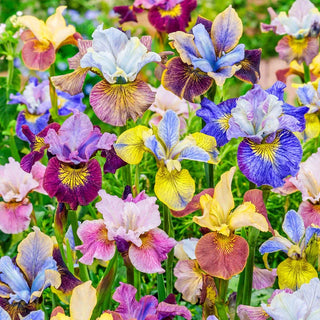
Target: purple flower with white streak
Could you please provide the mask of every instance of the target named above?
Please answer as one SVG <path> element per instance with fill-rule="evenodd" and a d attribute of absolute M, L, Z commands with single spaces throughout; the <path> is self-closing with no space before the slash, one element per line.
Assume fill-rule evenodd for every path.
<path fill-rule="evenodd" d="M 88 265 L 92 264 L 94 258 L 100 259 L 106 261 L 110 260 L 114 255 L 116 248 L 122 253 L 127 252 L 130 261 L 135 268 L 140 271 L 146 273 L 162 273 L 165 271 L 161 266 L 161 262 L 167 258 L 167 254 L 175 245 L 176 241 L 168 236 L 165 232 L 158 228 L 161 222 L 160 215 L 155 197 L 149 197 L 142 192 L 135 199 L 130 194 L 125 200 L 108 194 L 103 190 L 99 190 L 99 194 L 102 200 L 96 204 L 97 209 L 103 214 L 103 220 L 86 221 L 82 223 L 78 230 L 78 234 L 83 244 L 77 247 L 83 254 L 80 262 Z"/>
<path fill-rule="evenodd" d="M 201 132 L 214 136 L 219 144 L 223 145 L 233 138 L 244 137 L 243 141 L 239 145 L 237 158 L 240 169 L 248 179 L 259 186 L 263 184 L 278 187 L 284 184 L 284 179 L 289 175 L 294 175 L 298 172 L 302 154 L 301 144 L 293 132 L 302 132 L 305 128 L 305 120 L 304 115 L 308 112 L 308 107 L 295 107 L 285 103 L 283 99 L 285 84 L 279 81 L 267 90 L 263 90 L 259 85 L 256 85 L 242 97 L 235 99 L 230 99 L 223 102 L 217 106 L 211 101 L 204 98 L 201 104 L 202 109 L 197 111 L 197 115 L 205 119 L 206 125 Z"/>
<path fill-rule="evenodd" d="M 22 126 L 27 125 L 33 134 L 37 134 L 47 126 L 50 118 L 50 113 L 49 111 L 52 105 L 51 102 L 49 88 L 49 80 L 45 80 L 39 83 L 37 78 L 31 77 L 22 94 L 19 93 L 16 95 L 11 94 L 9 104 L 14 104 L 18 103 L 26 106 L 25 110 L 21 111 L 18 115 L 16 127 L 17 136 L 22 140 L 29 141 L 22 131 Z M 57 91 L 58 99 L 58 114 L 63 116 L 69 114 L 76 109 L 82 112 L 85 110 L 86 106 L 82 103 L 83 93 L 72 96 L 69 94 L 61 91 Z"/>

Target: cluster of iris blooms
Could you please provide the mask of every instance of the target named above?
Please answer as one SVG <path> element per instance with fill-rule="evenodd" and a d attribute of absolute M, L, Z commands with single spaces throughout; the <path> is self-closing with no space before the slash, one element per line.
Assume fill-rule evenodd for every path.
<path fill-rule="evenodd" d="M 261 49 L 247 49 L 239 42 L 243 32 L 242 22 L 231 5 L 216 16 L 213 22 L 200 16 L 187 33 L 191 10 L 196 9 L 197 1 L 175 0 L 136 0 L 132 7 L 115 7 L 114 11 L 120 15 L 120 23 L 137 20 L 147 10 L 149 22 L 162 34 L 168 33 L 168 38 L 177 55 L 166 62 L 168 52 L 153 53 L 151 36 L 135 37 L 115 27 L 105 29 L 99 24 L 89 40 L 84 40 L 72 25 L 67 25 L 62 14 L 66 7 L 60 6 L 45 22 L 33 16 L 23 15 L 14 21 L 21 31 L 23 62 L 28 69 L 43 71 L 54 67 L 57 51 L 65 44 L 77 45 L 78 53 L 68 60 L 71 72 L 39 82 L 38 78 L 31 78 L 21 93 L 11 94 L 7 103 L 25 105 L 16 121 L 16 136 L 30 143 L 31 150 L 19 162 L 10 157 L 7 164 L 0 166 L 0 231 L 9 234 L 18 234 L 36 224 L 30 192 L 46 194 L 57 203 L 54 221 L 55 241 L 35 226 L 18 247 L 15 259 L 5 256 L 0 259 L 0 319 L 45 319 L 41 306 L 42 292 L 49 287 L 64 303 L 53 309 L 50 320 L 166 319 L 178 315 L 190 320 L 193 316 L 187 307 L 176 304 L 173 294 L 173 273 L 176 278 L 174 286 L 186 302 L 203 305 L 202 318 L 207 319 L 227 319 L 232 312 L 240 319 L 283 319 L 290 317 L 312 319 L 319 317 L 318 240 L 320 233 L 320 182 L 319 178 L 320 150 L 301 163 L 303 152 L 301 143 L 320 135 L 319 107 L 320 101 L 318 64 L 320 23 L 320 13 L 309 0 L 296 0 L 287 14 L 269 10 L 272 19 L 270 25 L 261 24 L 262 30 L 284 35 L 275 48 L 281 58 L 290 63 L 290 68 L 277 74 L 282 81 L 290 73 L 297 73 L 302 81 L 297 90 L 300 106 L 296 107 L 284 102 L 285 82 L 278 81 L 266 90 L 258 84 Z M 243 203 L 236 207 L 232 192 L 232 181 L 237 167 L 232 167 L 222 174 L 217 185 L 213 186 L 212 172 L 219 163 L 219 148 L 239 138 L 237 161 L 239 169 L 253 187 L 243 195 Z M 265 204 L 271 191 L 285 196 L 299 190 L 303 195 L 298 211 L 290 210 L 285 215 L 281 231 L 272 229 Z M 136 172 L 148 153 L 154 157 L 158 169 L 155 174 L 154 197 L 139 191 L 139 173 L 132 185 L 130 167 L 136 166 Z M 233 76 L 252 84 L 252 88 L 242 96 L 215 103 L 211 91 Z M 171 215 L 182 218 L 200 209 L 202 216 L 193 215 L 193 222 L 200 226 L 203 237 L 175 241 Z M 89 103 L 100 124 L 107 124 L 116 129 L 105 133 L 85 112 L 82 89 L 89 71 L 102 78 L 90 90 Z M 207 165 L 208 188 L 195 195 L 196 183 L 188 170 L 183 167 L 183 160 L 203 162 Z M 101 158 L 106 158 L 103 164 L 103 174 L 113 174 L 120 168 L 124 184 L 129 184 L 121 198 L 102 188 L 104 179 L 101 168 Z M 272 286 L 278 276 L 278 288 L 267 302 L 258 307 L 250 307 L 252 288 L 259 289 Z M 143 66 L 157 62 L 162 86 L 154 90 L 139 74 Z M 141 297 L 140 273 L 157 274 L 158 299 L 149 294 Z M 260 232 L 271 232 L 272 237 L 260 246 L 266 269 L 254 267 L 255 246 Z M 107 268 L 96 289 L 92 285 L 87 268 L 96 260 Z M 193 109 L 203 121 L 202 131 L 185 135 L 188 114 Z M 113 284 L 120 254 L 127 269 L 127 282 L 114 289 Z M 268 253 L 283 251 L 288 257 L 272 270 L 268 263 Z M 228 280 L 240 274 L 237 296 L 227 296 Z M 94 212 L 90 219 L 78 221 L 77 209 L 89 205 Z M 148 125 L 141 120 L 149 108 L 157 113 Z M 120 305 L 111 311 L 111 296 Z M 70 304 L 70 317 L 65 314 L 64 304 Z M 174 267 L 173 249 L 178 261 Z M 130 119 L 143 124 L 127 123 Z"/>

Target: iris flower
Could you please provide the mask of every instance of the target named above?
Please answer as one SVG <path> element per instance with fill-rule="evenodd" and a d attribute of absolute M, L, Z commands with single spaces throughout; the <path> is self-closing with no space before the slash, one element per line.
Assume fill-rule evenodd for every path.
<path fill-rule="evenodd" d="M 50 237 L 41 232 L 38 227 L 34 227 L 34 232 L 29 234 L 18 246 L 18 253 L 14 263 L 10 257 L 5 256 L 0 259 L 0 298 L 1 306 L 6 310 L 13 320 L 19 320 L 19 313 L 24 317 L 39 306 L 39 299 L 46 288 L 50 286 L 59 287 L 61 283 L 61 278 L 55 261 L 52 256 L 53 248 L 53 243 Z"/>
<path fill-rule="evenodd" d="M 192 198 L 195 191 L 195 183 L 188 171 L 182 168 L 180 162 L 185 159 L 213 163 L 217 162 L 217 153 L 215 139 L 200 133 L 196 133 L 188 136 L 183 140 L 179 142 L 179 119 L 174 111 L 168 109 L 163 118 L 153 130 L 141 125 L 126 131 L 120 135 L 114 147 L 118 156 L 128 163 L 133 164 L 137 164 L 141 162 L 145 151 L 150 152 L 156 158 L 158 169 L 155 180 L 155 192 L 160 201 L 164 203 L 171 209 L 176 210 L 180 210 L 184 209 Z"/>
<path fill-rule="evenodd" d="M 55 62 L 56 56 L 56 51 L 62 46 L 68 44 L 77 44 L 77 39 L 81 38 L 80 34 L 76 33 L 74 26 L 67 26 L 62 14 L 62 13 L 66 8 L 66 6 L 60 6 L 56 9 L 56 13 L 49 17 L 45 22 L 33 16 L 26 15 L 18 18 L 18 22 L 27 29 L 21 36 L 22 40 L 25 42 L 22 51 L 22 57 L 25 64 L 29 69 L 31 69 L 43 71 L 47 69 Z"/>
<path fill-rule="evenodd" d="M 179 31 L 169 34 L 169 39 L 173 40 L 172 45 L 178 52 L 181 57 L 175 57 L 168 61 L 167 65 L 162 77 L 162 83 L 164 87 L 182 98 L 182 97 L 189 101 L 193 101 L 194 97 L 204 94 L 212 85 L 213 79 L 219 87 L 224 84 L 225 80 L 235 75 L 241 79 L 253 83 L 257 82 L 259 75 L 259 69 L 261 50 L 245 50 L 245 46 L 238 43 L 243 31 L 242 23 L 235 10 L 230 6 L 218 15 L 213 22 L 203 18 L 198 18 L 197 24 L 193 28 L 190 34 Z"/>
<path fill-rule="evenodd" d="M 136 37 L 129 38 L 124 32 L 114 28 L 104 29 L 101 24 L 93 33 L 93 41 L 79 41 L 79 53 L 74 57 L 69 60 L 70 68 L 75 69 L 73 73 L 61 76 L 51 78 L 55 86 L 61 90 L 73 94 L 80 92 L 86 75 L 89 70 L 93 71 L 104 79 L 97 83 L 93 88 L 90 94 L 90 103 L 98 118 L 104 122 L 117 126 L 123 126 L 129 118 L 135 119 L 143 114 L 144 111 L 148 109 L 153 102 L 155 94 L 151 90 L 146 83 L 136 77 L 142 67 L 151 62 L 160 62 L 161 58 L 157 53 L 149 52 L 144 43 Z"/>
<path fill-rule="evenodd" d="M 33 206 L 28 198 L 28 194 L 34 191 L 46 194 L 46 193 L 42 186 L 44 174 L 46 167 L 38 162 L 33 167 L 30 174 L 21 169 L 19 162 L 10 157 L 8 163 L 0 167 L 0 195 L 3 199 L 0 203 L 0 230 L 5 233 L 12 234 L 20 233 L 28 228 L 31 218 L 31 214 L 33 210 Z"/>
<path fill-rule="evenodd" d="M 99 127 L 93 126 L 88 116 L 77 111 L 74 115 L 67 119 L 62 125 L 58 131 L 54 129 L 49 129 L 43 141 L 49 146 L 48 151 L 52 156 L 48 163 L 43 182 L 44 188 L 50 197 L 56 196 L 59 202 L 69 203 L 73 211 L 79 205 L 86 205 L 95 199 L 101 187 L 102 177 L 100 165 L 96 159 L 91 159 L 98 150 L 111 150 L 113 142 L 116 140 L 116 136 L 107 132 L 102 134 Z"/>
<path fill-rule="evenodd" d="M 320 148 L 318 151 L 310 156 L 306 161 L 301 163 L 300 168 L 298 174 L 294 177 L 289 178 L 289 182 L 295 186 L 302 194 L 302 198 L 303 202 L 300 204 L 298 212 L 302 216 L 304 223 L 305 227 L 311 226 L 313 224 L 320 225 L 320 179 L 319 175 L 320 159 Z"/>
<path fill-rule="evenodd" d="M 223 145 L 233 138 L 244 137 L 239 146 L 237 156 L 239 168 L 248 179 L 259 186 L 264 185 L 269 185 L 275 187 L 283 186 L 284 182 L 283 179 L 289 175 L 294 175 L 298 172 L 300 163 L 302 156 L 302 149 L 299 141 L 292 131 L 302 132 L 305 128 L 305 121 L 304 114 L 308 111 L 308 107 L 302 107 L 296 108 L 284 102 L 283 98 L 285 85 L 281 82 L 276 82 L 271 88 L 264 90 L 258 85 L 256 85 L 242 97 L 225 101 L 218 105 L 205 98 L 201 102 L 202 109 L 197 111 L 197 115 L 205 119 L 206 125 L 201 132 L 214 136 L 219 144 Z"/>
<path fill-rule="evenodd" d="M 175 287 L 178 292 L 182 293 L 182 298 L 187 301 L 193 304 L 197 303 L 201 295 L 201 291 L 203 288 L 203 280 L 204 272 L 200 268 L 195 255 L 195 248 L 199 239 L 191 238 L 193 239 L 185 239 L 179 242 L 175 247 L 174 254 L 179 260 L 176 265 L 174 269 L 174 274 L 177 279 L 175 282 Z"/>
<path fill-rule="evenodd" d="M 262 303 L 261 307 L 253 307 L 241 305 L 238 308 L 238 315 L 241 320 L 266 320 L 272 318 L 272 319 L 283 320 L 292 319 L 315 320 L 319 319 L 320 315 L 319 299 L 320 295 L 320 281 L 316 276 L 307 283 L 302 285 L 301 288 L 294 292 L 287 290 L 276 290 L 272 296 L 268 301 L 268 304 Z"/>
<path fill-rule="evenodd" d="M 191 18 L 191 12 L 197 7 L 197 0 L 135 0 L 132 6 L 118 6 L 113 8 L 114 11 L 120 15 L 120 24 L 129 21 L 137 21 L 136 13 L 139 13 L 148 10 L 148 21 L 160 32 L 164 32 L 168 33 L 178 31 L 185 31 Z"/>
<path fill-rule="evenodd" d="M 309 112 L 305 115 L 306 121 L 306 128 L 303 134 L 304 141 L 320 136 L 320 122 L 319 118 L 320 110 L 320 82 L 319 80 L 312 83 L 307 83 L 302 85 L 298 85 L 297 94 L 299 100 L 302 105 L 309 107 Z"/>
<path fill-rule="evenodd" d="M 281 35 L 287 34 L 278 43 L 276 50 L 279 54 L 280 58 L 290 63 L 292 60 L 296 60 L 300 63 L 305 61 L 308 66 L 319 52 L 319 39 L 318 39 L 320 31 L 320 13 L 316 7 L 308 0 L 296 0 L 290 8 L 288 15 L 284 12 L 280 12 L 278 16 L 272 8 L 268 9 L 272 20 L 270 25 L 262 23 L 261 28 L 263 32 L 267 32 L 271 30 L 275 33 Z"/>
<path fill-rule="evenodd" d="M 264 232 L 268 231 L 268 225 L 267 221 L 263 215 L 257 212 L 256 206 L 251 202 L 245 202 L 235 209 L 235 206 L 231 190 L 231 184 L 236 168 L 234 167 L 222 175 L 221 179 L 215 188 L 213 197 L 207 194 L 200 198 L 200 203 L 203 211 L 203 215 L 199 217 L 197 216 L 193 217 L 193 221 L 202 227 L 210 229 L 211 232 L 204 235 L 197 244 L 195 252 L 196 258 L 202 270 L 213 276 L 225 279 L 229 279 L 233 276 L 240 273 L 244 269 L 247 259 L 249 251 L 248 245 L 245 239 L 235 234 L 234 231 L 239 228 L 246 226 L 252 226 Z"/>
<path fill-rule="evenodd" d="M 188 119 L 190 113 L 199 107 L 199 104 L 191 103 L 183 99 L 181 99 L 170 91 L 166 90 L 161 84 L 155 91 L 156 93 L 155 100 L 149 109 L 155 113 L 151 118 L 148 125 L 155 125 L 157 126 L 167 110 L 172 110 L 179 116 L 180 124 L 180 135 L 186 132 L 187 126 L 186 119 Z"/>
<path fill-rule="evenodd" d="M 168 303 L 164 301 L 159 303 L 157 299 L 153 296 L 149 295 L 142 297 L 140 301 L 136 301 L 135 296 L 137 290 L 131 285 L 120 282 L 120 286 L 118 287 L 113 295 L 113 299 L 120 304 L 115 311 L 108 310 L 95 320 L 107 320 L 120 319 L 127 320 L 134 319 L 138 320 L 159 319 L 157 320 L 172 318 L 179 315 L 188 320 L 191 320 L 191 314 L 186 307 Z M 75 288 L 72 294 L 70 305 L 70 316 L 66 316 L 63 309 L 60 307 L 55 308 L 50 320 L 90 320 L 94 308 L 97 302 L 96 291 L 91 285 L 91 281 L 89 281 Z"/>
<path fill-rule="evenodd" d="M 82 223 L 78 230 L 78 234 L 83 243 L 82 245 L 77 247 L 83 254 L 80 262 L 87 264 L 92 264 L 94 257 L 106 261 L 110 260 L 114 256 L 116 245 L 121 253 L 128 252 L 128 256 L 132 264 L 137 270 L 147 273 L 153 273 L 157 272 L 162 273 L 165 271 L 161 266 L 161 262 L 167 258 L 167 253 L 170 252 L 176 243 L 174 239 L 168 237 L 166 233 L 158 228 L 161 222 L 160 213 L 156 204 L 156 198 L 146 196 L 143 192 L 133 199 L 131 194 L 124 200 L 108 194 L 103 190 L 99 190 L 99 194 L 102 200 L 96 204 L 97 209 L 103 214 L 103 220 L 86 221 Z"/>
<path fill-rule="evenodd" d="M 22 126 L 27 125 L 30 129 L 32 133 L 36 135 L 48 125 L 50 114 L 51 103 L 49 89 L 49 81 L 47 80 L 38 83 L 38 79 L 31 77 L 22 94 L 15 95 L 11 94 L 9 104 L 17 104 L 15 103 L 23 104 L 28 108 L 20 112 L 17 119 L 16 129 L 17 135 L 20 139 L 27 141 L 27 137 L 22 133 Z M 58 90 L 57 92 L 58 100 L 58 115 L 67 115 L 76 109 L 82 112 L 85 110 L 86 106 L 82 103 L 83 93 L 78 94 L 74 96 L 71 96 L 67 93 L 62 92 Z"/>
<path fill-rule="evenodd" d="M 306 249 L 313 235 L 320 235 L 320 227 L 309 227 L 305 229 L 302 217 L 298 213 L 293 210 L 291 210 L 286 213 L 282 228 L 291 241 L 280 235 L 278 233 L 274 236 L 262 244 L 259 250 L 261 254 L 266 254 L 279 251 L 282 251 L 288 255 L 288 258 L 279 264 L 277 268 L 277 272 L 280 289 L 287 288 L 295 290 L 301 287 L 302 284 L 307 283 L 313 278 L 318 276 L 317 272 L 313 266 L 306 260 Z"/>

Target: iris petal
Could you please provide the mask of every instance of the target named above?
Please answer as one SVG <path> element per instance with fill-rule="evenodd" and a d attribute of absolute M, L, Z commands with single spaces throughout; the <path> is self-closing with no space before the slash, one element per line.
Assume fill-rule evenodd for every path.
<path fill-rule="evenodd" d="M 156 175 L 155 186 L 154 190 L 159 200 L 166 204 L 170 209 L 179 210 L 184 209 L 191 200 L 193 196 L 195 189 L 195 183 L 188 171 L 184 169 L 180 171 L 174 170 L 170 172 L 162 165 L 159 169 Z"/>
<path fill-rule="evenodd" d="M 285 232 L 288 236 L 293 242 L 298 243 L 301 239 L 303 236 L 305 232 L 304 223 L 302 218 L 296 211 L 292 210 L 289 210 L 285 216 L 284 221 L 282 227 Z"/>

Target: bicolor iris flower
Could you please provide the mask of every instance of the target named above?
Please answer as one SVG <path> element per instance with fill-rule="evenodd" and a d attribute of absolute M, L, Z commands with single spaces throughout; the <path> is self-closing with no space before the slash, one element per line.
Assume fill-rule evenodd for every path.
<path fill-rule="evenodd" d="M 319 299 L 320 295 L 320 284 L 319 280 L 316 276 L 307 283 L 302 285 L 301 288 L 294 292 L 287 290 L 276 290 L 272 296 L 268 301 L 268 304 L 262 303 L 260 307 L 253 307 L 241 305 L 238 308 L 238 314 L 241 320 L 266 320 L 271 318 L 278 320 L 296 319 L 307 320 L 315 320 L 319 319 L 320 315 Z"/>
<path fill-rule="evenodd" d="M 192 238 L 190 239 L 185 239 L 177 243 L 174 250 L 174 254 L 179 260 L 176 265 L 174 269 L 174 274 L 177 279 L 174 285 L 178 292 L 182 293 L 182 298 L 187 301 L 193 304 L 197 303 L 201 295 L 201 291 L 203 287 L 203 277 L 205 273 L 201 270 L 195 256 L 195 248 L 199 239 Z"/>
<path fill-rule="evenodd" d="M 309 107 L 309 112 L 305 115 L 306 123 L 306 128 L 303 134 L 304 141 L 320 136 L 320 122 L 319 118 L 320 110 L 320 80 L 312 83 L 308 83 L 298 86 L 297 93 L 298 98 L 301 104 Z"/>
<path fill-rule="evenodd" d="M 214 136 L 220 145 L 224 145 L 232 138 L 244 137 L 239 146 L 237 156 L 239 168 L 248 179 L 259 186 L 264 185 L 269 185 L 273 187 L 278 187 L 284 184 L 283 179 L 289 175 L 294 175 L 298 172 L 300 163 L 302 156 L 302 148 L 300 142 L 292 131 L 302 132 L 305 128 L 305 120 L 304 116 L 308 109 L 307 107 L 295 107 L 285 103 L 283 99 L 285 84 L 278 81 L 270 88 L 264 91 L 258 84 L 243 96 L 236 99 L 230 99 L 221 103 L 217 106 L 211 101 L 205 98 L 201 103 L 202 109 L 197 111 L 197 115 L 205 119 L 206 125 L 201 132 Z"/>
<path fill-rule="evenodd" d="M 272 20 L 270 25 L 262 23 L 261 28 L 263 32 L 267 32 L 271 30 L 275 33 L 281 35 L 285 35 L 278 43 L 276 50 L 279 54 L 279 57 L 289 63 L 293 60 L 297 60 L 300 63 L 305 61 L 308 66 L 319 52 L 320 17 L 320 11 L 308 0 L 296 0 L 292 5 L 287 15 L 285 12 L 280 12 L 278 16 L 272 8 L 268 8 L 268 10 Z"/>
<path fill-rule="evenodd" d="M 156 94 L 154 102 L 149 109 L 155 113 L 151 118 L 148 125 L 155 125 L 157 126 L 167 110 L 173 110 L 179 116 L 180 124 L 180 134 L 186 133 L 187 127 L 186 119 L 188 119 L 190 113 L 199 107 L 199 104 L 191 103 L 185 100 L 180 98 L 174 94 L 170 91 L 166 90 L 161 84 L 157 89 L 155 89 Z"/>
<path fill-rule="evenodd" d="M 186 28 L 191 19 L 191 12 L 197 7 L 197 0 L 135 0 L 132 6 L 118 6 L 113 8 L 114 11 L 120 15 L 120 23 L 122 24 L 129 21 L 137 21 L 136 13 L 140 13 L 147 9 L 148 12 L 148 19 L 151 25 L 155 27 L 157 31 L 168 33 L 178 31 L 185 31 Z"/>
<path fill-rule="evenodd" d="M 34 227 L 34 232 L 30 233 L 18 246 L 18 253 L 14 262 L 10 257 L 5 256 L 0 259 L 0 302 L 2 307 L 6 310 L 13 320 L 20 320 L 19 315 L 24 316 L 37 309 L 39 305 L 42 292 L 49 286 L 59 287 L 61 283 L 61 278 L 55 261 L 52 256 L 53 248 L 53 243 L 50 237 L 41 232 L 38 227 Z"/>
<path fill-rule="evenodd" d="M 245 46 L 238 43 L 243 31 L 242 23 L 235 10 L 230 6 L 218 15 L 213 22 L 203 18 L 198 18 L 196 25 L 192 29 L 192 33 L 186 33 L 179 31 L 169 34 L 169 39 L 173 40 L 172 45 L 178 52 L 181 57 L 175 57 L 169 60 L 163 73 L 162 80 L 163 86 L 174 93 L 178 96 L 192 102 L 195 97 L 205 93 L 211 86 L 214 80 L 218 86 L 223 85 L 226 79 L 234 75 L 241 79 L 252 83 L 256 83 L 259 77 L 259 69 L 261 50 L 245 50 Z"/>
<path fill-rule="evenodd" d="M 282 226 L 283 230 L 291 241 L 277 233 L 268 240 L 263 243 L 259 249 L 261 254 L 266 254 L 264 258 L 266 262 L 267 254 L 268 254 L 273 252 L 282 251 L 288 255 L 288 258 L 279 264 L 277 268 L 278 281 L 280 289 L 288 288 L 294 290 L 301 287 L 302 284 L 307 283 L 313 278 L 318 276 L 317 272 L 313 266 L 307 261 L 306 249 L 313 235 L 320 236 L 320 228 L 311 226 L 305 229 L 303 219 L 298 213 L 293 210 L 289 210 L 285 216 Z"/>
<path fill-rule="evenodd" d="M 57 50 L 64 45 L 69 44 L 77 45 L 77 39 L 81 38 L 80 34 L 76 32 L 74 26 L 70 25 L 67 26 L 64 18 L 62 14 L 66 7 L 67 6 L 59 6 L 54 14 L 49 17 L 45 22 L 33 16 L 26 15 L 18 18 L 18 22 L 27 29 L 22 33 L 21 38 L 25 42 L 22 51 L 22 58 L 26 66 L 30 69 L 42 71 L 46 70 L 55 62 Z"/>
<path fill-rule="evenodd" d="M 158 171 L 156 175 L 154 188 L 156 196 L 171 209 L 176 210 L 181 210 L 185 208 L 192 198 L 195 191 L 195 183 L 188 171 L 182 167 L 180 162 L 185 159 L 213 163 L 217 163 L 217 155 L 216 142 L 214 138 L 201 133 L 197 133 L 189 135 L 181 141 L 179 141 L 179 132 L 180 122 L 176 113 L 169 109 L 164 115 L 158 126 L 151 129 L 140 125 L 126 131 L 120 135 L 114 147 L 118 156 L 128 163 L 133 164 L 137 164 L 141 162 L 145 151 L 149 152 L 154 155 L 158 166 Z"/>
<path fill-rule="evenodd" d="M 295 177 L 291 177 L 288 182 L 292 183 L 302 194 L 302 198 L 303 202 L 300 204 L 298 212 L 302 217 L 306 228 L 314 224 L 320 226 L 320 179 L 319 175 L 320 161 L 320 148 L 318 151 L 310 156 L 306 161 L 301 163 L 300 168 L 298 173 Z"/>
<path fill-rule="evenodd" d="M 73 211 L 80 205 L 86 205 L 95 199 L 101 187 L 102 177 L 100 165 L 97 160 L 92 158 L 98 150 L 111 150 L 113 144 L 117 136 L 106 132 L 102 134 L 99 127 L 93 125 L 87 115 L 76 111 L 73 116 L 69 117 L 62 125 L 58 131 L 51 128 L 47 131 L 44 141 L 48 147 L 48 151 L 52 156 L 48 163 L 44 178 L 43 185 L 49 196 L 51 197 L 55 196 L 59 202 L 68 203 Z"/>
<path fill-rule="evenodd" d="M 145 44 L 149 41 L 148 37 L 141 40 L 136 37 L 129 38 L 125 33 L 115 28 L 111 28 L 103 30 L 103 26 L 99 25 L 92 35 L 93 41 L 79 41 L 79 53 L 74 57 L 69 60 L 70 68 L 75 69 L 73 73 L 61 76 L 51 78 L 55 86 L 61 90 L 73 94 L 80 92 L 86 75 L 89 70 L 94 72 L 101 76 L 103 80 L 97 83 L 92 89 L 90 93 L 90 103 L 98 118 L 104 122 L 117 126 L 122 126 L 126 124 L 127 119 L 131 118 L 135 120 L 147 110 L 154 101 L 155 95 L 145 82 L 136 78 L 142 67 L 151 62 L 161 62 L 160 56 L 156 53 L 148 51 Z"/>
<path fill-rule="evenodd" d="M 51 107 L 51 102 L 49 90 L 49 80 L 45 80 L 38 84 L 38 79 L 31 77 L 22 94 L 15 95 L 11 94 L 9 104 L 15 104 L 17 103 L 25 105 L 27 109 L 20 112 L 17 119 L 16 129 L 17 135 L 20 139 L 27 141 L 27 137 L 22 133 L 22 126 L 27 125 L 33 134 L 37 135 L 41 131 L 48 125 L 50 114 L 49 110 Z M 83 93 L 72 96 L 67 93 L 57 90 L 58 102 L 58 115 L 67 115 L 77 109 L 82 112 L 85 110 L 86 106 L 82 103 Z"/>
<path fill-rule="evenodd" d="M 124 200 L 123 199 L 107 194 L 104 190 L 100 190 L 99 194 L 102 200 L 96 204 L 97 209 L 103 214 L 103 220 L 84 221 L 79 227 L 78 234 L 83 244 L 75 248 L 84 253 L 79 262 L 90 265 L 94 258 L 100 259 L 106 261 L 110 260 L 115 255 L 116 246 L 121 253 L 127 252 L 130 261 L 135 268 L 140 271 L 146 273 L 162 273 L 165 271 L 161 266 L 161 262 L 167 258 L 167 254 L 175 245 L 176 241 L 168 236 L 165 232 L 158 228 L 161 222 L 160 215 L 155 197 L 148 197 L 143 191 L 134 199 L 131 194 Z"/>
<path fill-rule="evenodd" d="M 195 252 L 196 258 L 202 270 L 215 277 L 225 279 L 229 279 L 233 276 L 240 273 L 245 267 L 249 251 L 248 245 L 245 239 L 235 234 L 234 231 L 239 228 L 246 226 L 252 226 L 264 232 L 268 231 L 268 223 L 266 219 L 262 214 L 258 212 L 256 206 L 250 201 L 245 202 L 234 209 L 235 206 L 231 190 L 231 184 L 236 168 L 232 167 L 229 171 L 222 174 L 221 179 L 215 188 L 213 197 L 207 194 L 200 197 L 200 202 L 203 212 L 203 216 L 194 216 L 193 221 L 202 227 L 207 228 L 211 231 L 203 236 L 198 242 Z"/>
<path fill-rule="evenodd" d="M 44 174 L 46 167 L 39 162 L 34 165 L 30 173 L 25 172 L 20 166 L 20 163 L 10 157 L 8 163 L 0 167 L 0 195 L 3 199 L 0 203 L 0 230 L 5 233 L 12 234 L 20 233 L 28 228 L 31 218 L 31 214 L 33 210 L 33 206 L 28 197 L 28 193 L 35 191 L 41 193 L 46 194 L 42 186 Z"/>
<path fill-rule="evenodd" d="M 41 131 L 37 134 L 35 134 L 31 131 L 30 127 L 26 125 L 22 125 L 22 132 L 28 140 L 30 144 L 31 152 L 23 157 L 20 164 L 22 169 L 27 172 L 31 172 L 33 166 L 35 162 L 41 160 L 44 155 L 45 150 L 49 147 L 45 142 L 45 138 L 50 128 L 56 131 L 58 131 L 61 126 L 57 123 L 52 123 L 47 126 Z"/>

